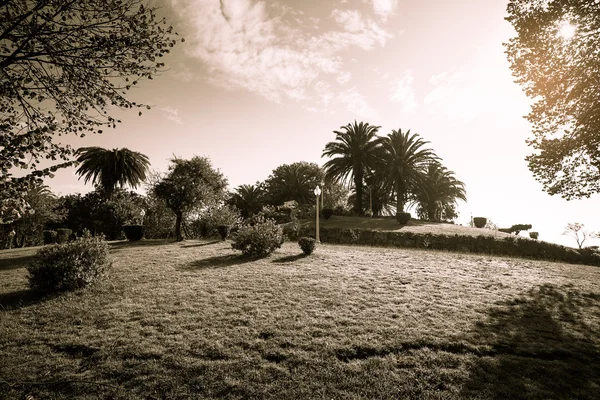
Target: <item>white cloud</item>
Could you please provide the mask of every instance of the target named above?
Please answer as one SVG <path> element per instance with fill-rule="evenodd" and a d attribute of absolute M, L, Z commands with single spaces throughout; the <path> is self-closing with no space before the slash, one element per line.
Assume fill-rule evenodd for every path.
<path fill-rule="evenodd" d="M 343 72 L 345 73 L 341 73 L 336 79 L 337 82 L 341 85 L 345 84 L 346 83 L 351 80 L 352 76 L 353 75 L 349 72 Z"/>
<path fill-rule="evenodd" d="M 383 20 L 387 20 L 390 15 L 394 14 L 396 8 L 398 4 L 398 0 L 371 0 L 373 6 L 374 12 L 380 16 Z"/>
<path fill-rule="evenodd" d="M 400 78 L 395 80 L 390 95 L 390 100 L 400 102 L 402 106 L 401 111 L 406 112 L 412 112 L 416 111 L 417 107 L 417 103 L 412 85 L 414 80 L 414 78 L 409 70 Z"/>
<path fill-rule="evenodd" d="M 183 121 L 178 114 L 178 109 L 168 106 L 166 107 L 161 108 L 161 111 L 163 111 L 163 113 L 167 118 L 167 119 L 175 122 L 179 124 L 183 124 Z"/>
<path fill-rule="evenodd" d="M 336 11 L 333 16 L 338 21 L 348 22 L 343 27 L 325 31 L 317 35 L 293 21 L 296 17 L 311 27 L 320 21 L 316 18 L 303 15 L 300 11 L 272 2 L 248 0 L 171 0 L 172 6 L 189 25 L 192 31 L 186 35 L 190 55 L 201 60 L 209 69 L 211 82 L 230 88 L 242 88 L 257 93 L 270 100 L 278 102 L 288 99 L 305 102 L 315 100 L 329 102 L 335 97 L 335 93 L 318 92 L 316 82 L 327 79 L 336 80 L 342 84 L 347 82 L 351 76 L 344 68 L 343 51 L 350 49 L 370 50 L 377 46 L 384 46 L 391 35 L 376 22 L 364 18 L 357 12 Z"/>
<path fill-rule="evenodd" d="M 361 118 L 368 119 L 372 119 L 377 118 L 377 114 L 376 110 L 369 106 L 365 98 L 359 93 L 355 87 L 353 87 L 341 93 L 337 97 L 338 101 L 346 105 L 347 109 Z"/>

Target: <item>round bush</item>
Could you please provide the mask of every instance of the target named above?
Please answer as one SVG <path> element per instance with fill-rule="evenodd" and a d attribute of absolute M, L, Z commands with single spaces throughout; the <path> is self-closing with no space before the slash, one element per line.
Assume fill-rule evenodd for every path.
<path fill-rule="evenodd" d="M 44 247 L 39 250 L 31 264 L 27 268 L 30 289 L 42 292 L 54 292 L 72 290 L 86 287 L 99 279 L 110 265 L 108 245 L 101 237 L 81 237 L 74 241 L 62 244 L 56 244 Z"/>
<path fill-rule="evenodd" d="M 316 245 L 316 241 L 314 238 L 306 237 L 301 237 L 298 241 L 298 243 L 300 247 L 304 254 L 309 255 L 314 251 Z"/>
<path fill-rule="evenodd" d="M 124 225 L 122 228 L 123 232 L 125 233 L 126 237 L 129 241 L 138 241 L 142 239 L 144 235 L 144 229 L 142 225 Z"/>
<path fill-rule="evenodd" d="M 323 218 L 327 220 L 328 219 L 334 214 L 334 213 L 333 209 L 329 208 L 324 208 L 322 211 Z"/>
<path fill-rule="evenodd" d="M 282 228 L 276 224 L 274 220 L 265 218 L 261 216 L 252 220 L 252 225 L 246 224 L 240 226 L 238 231 L 232 238 L 232 248 L 236 250 L 240 250 L 244 256 L 266 256 L 282 245 L 283 241 L 283 235 Z"/>
<path fill-rule="evenodd" d="M 530 239 L 531 238 L 537 240 L 539 237 L 539 233 L 537 232 L 529 232 Z"/>
<path fill-rule="evenodd" d="M 484 228 L 487 222 L 487 218 L 483 217 L 474 217 L 473 220 L 475 227 L 480 228 Z"/>
<path fill-rule="evenodd" d="M 58 228 L 60 229 L 56 229 L 56 243 L 64 243 L 68 242 L 72 233 L 72 229 L 62 228 Z"/>
<path fill-rule="evenodd" d="M 403 212 L 401 213 L 397 213 L 396 215 L 396 219 L 399 223 L 404 225 L 405 224 L 411 219 L 411 215 L 412 214 Z"/>

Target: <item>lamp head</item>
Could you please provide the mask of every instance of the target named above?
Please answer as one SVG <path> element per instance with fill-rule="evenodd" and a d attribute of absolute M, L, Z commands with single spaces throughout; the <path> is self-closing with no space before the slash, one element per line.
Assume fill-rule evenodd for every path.
<path fill-rule="evenodd" d="M 317 197 L 318 196 L 321 194 L 321 190 L 319 186 L 317 185 L 318 186 L 314 189 L 314 193 Z"/>

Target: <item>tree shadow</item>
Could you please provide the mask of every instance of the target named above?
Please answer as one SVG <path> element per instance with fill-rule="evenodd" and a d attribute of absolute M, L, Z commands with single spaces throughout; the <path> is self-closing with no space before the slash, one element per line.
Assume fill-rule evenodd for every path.
<path fill-rule="evenodd" d="M 296 261 L 304 258 L 308 256 L 308 255 L 307 255 L 303 253 L 300 254 L 287 256 L 272 260 L 271 262 L 274 263 L 288 263 Z"/>
<path fill-rule="evenodd" d="M 180 247 L 184 248 L 199 247 L 211 245 L 216 244 L 223 243 L 226 241 L 220 240 L 213 240 L 215 241 L 192 244 L 182 245 Z"/>
<path fill-rule="evenodd" d="M 256 257 L 245 257 L 239 254 L 230 254 L 228 255 L 216 256 L 204 259 L 198 260 L 193 261 L 184 266 L 182 269 L 189 270 L 197 270 L 219 268 L 228 267 L 236 265 L 248 263 L 260 259 Z"/>
<path fill-rule="evenodd" d="M 27 289 L 26 289 L 16 291 L 7 293 L 0 293 L 0 310 L 8 310 L 21 308 L 40 303 L 51 299 L 59 295 L 57 294 L 53 294 L 41 293 Z"/>
<path fill-rule="evenodd" d="M 0 259 L 0 271 L 17 269 L 21 268 L 25 268 L 28 264 L 32 262 L 35 257 L 35 254 L 28 254 L 19 257 L 5 258 Z"/>
<path fill-rule="evenodd" d="M 494 399 L 570 398 L 587 399 L 596 398 L 600 385 L 600 333 L 594 325 L 599 322 L 591 320 L 590 316 L 597 317 L 600 310 L 600 293 L 579 293 L 570 285 L 559 287 L 547 284 L 530 290 L 527 294 L 490 309 L 487 320 L 477 324 L 472 339 L 492 348 L 486 355 L 478 358 L 470 368 L 469 379 L 462 387 L 461 397 L 467 398 L 476 397 Z"/>
<path fill-rule="evenodd" d="M 130 247 L 160 246 L 174 243 L 177 241 L 174 239 L 143 239 L 138 241 L 128 241 L 126 240 L 122 241 L 110 242 L 109 244 L 113 249 L 132 248 Z"/>

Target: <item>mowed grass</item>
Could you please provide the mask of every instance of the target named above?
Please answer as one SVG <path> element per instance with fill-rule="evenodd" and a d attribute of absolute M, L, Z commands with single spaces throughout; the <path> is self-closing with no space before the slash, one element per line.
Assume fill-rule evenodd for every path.
<path fill-rule="evenodd" d="M 312 256 L 303 257 L 296 243 L 288 243 L 266 259 L 242 260 L 227 242 L 183 242 L 145 241 L 112 244 L 113 267 L 106 282 L 86 290 L 48 298 L 38 298 L 29 294 L 24 266 L 34 249 L 0 251 L 0 399 L 82 398 L 141 399 L 404 399 L 549 399 L 597 399 L 600 393 L 600 268 L 466 254 L 398 249 L 320 245 Z"/>

